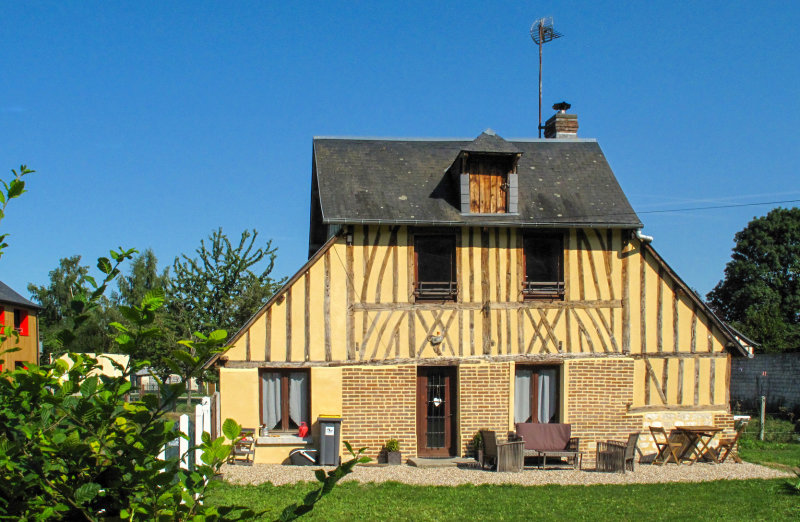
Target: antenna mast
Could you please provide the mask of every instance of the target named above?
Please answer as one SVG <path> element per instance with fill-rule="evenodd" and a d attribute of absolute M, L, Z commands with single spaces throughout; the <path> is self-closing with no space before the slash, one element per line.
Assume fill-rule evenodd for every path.
<path fill-rule="evenodd" d="M 539 55 L 539 102 L 538 107 L 539 111 L 539 120 L 538 124 L 539 138 L 543 137 L 542 136 L 542 48 L 543 44 L 563 36 L 562 34 L 555 31 L 553 27 L 553 21 L 552 17 L 544 17 L 535 21 L 530 28 L 530 34 L 533 41 L 538 45 Z"/>

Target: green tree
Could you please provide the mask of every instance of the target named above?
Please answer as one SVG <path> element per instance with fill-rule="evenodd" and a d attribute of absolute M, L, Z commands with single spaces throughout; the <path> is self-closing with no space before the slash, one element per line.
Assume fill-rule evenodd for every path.
<path fill-rule="evenodd" d="M 194 258 L 184 255 L 174 260 L 171 287 L 168 292 L 169 304 L 173 317 L 182 324 L 185 333 L 214 329 L 237 330 L 275 293 L 285 280 L 275 281 L 270 275 L 273 268 L 277 249 L 272 247 L 271 239 L 257 247 L 258 231 L 242 231 L 238 245 L 234 246 L 220 227 L 208 237 L 208 244 L 202 239 Z"/>
<path fill-rule="evenodd" d="M 718 315 L 746 335 L 761 344 L 761 349 L 768 352 L 800 350 L 800 208 L 783 209 L 779 207 L 769 212 L 766 216 L 755 218 L 742 230 L 736 234 L 731 261 L 726 265 L 724 277 L 707 296 L 709 303 Z"/>
<path fill-rule="evenodd" d="M 133 258 L 130 267 L 129 274 L 120 276 L 117 282 L 118 292 L 112 293 L 112 301 L 116 304 L 122 304 L 128 306 L 134 306 L 140 303 L 147 293 L 153 290 L 165 291 L 169 285 L 169 269 L 165 268 L 160 274 L 158 270 L 158 261 L 152 249 L 148 249 Z"/>
<path fill-rule="evenodd" d="M 118 291 L 112 294 L 112 306 L 106 314 L 116 321 L 121 321 L 123 313 L 140 303 L 148 293 L 155 291 L 165 293 L 170 284 L 168 267 L 159 273 L 157 258 L 152 249 L 148 249 L 132 259 L 128 274 L 120 276 L 117 281 Z M 158 334 L 143 340 L 131 356 L 140 361 L 149 361 L 148 368 L 163 381 L 173 372 L 167 360 L 170 356 L 169 347 L 176 345 L 182 337 L 178 322 L 164 306 L 155 311 L 154 325 L 158 327 Z"/>
<path fill-rule="evenodd" d="M 97 307 L 93 307 L 90 315 L 72 332 L 73 338 L 69 339 L 70 346 L 64 346 L 64 340 L 58 336 L 67 323 L 68 319 L 74 316 L 76 312 L 72 304 L 74 300 L 84 298 L 91 293 L 90 282 L 94 279 L 89 275 L 90 267 L 82 264 L 80 255 L 60 259 L 58 267 L 49 272 L 49 283 L 45 286 L 27 285 L 33 300 L 42 306 L 39 318 L 43 342 L 43 355 L 49 354 L 60 355 L 70 348 L 83 352 L 104 353 L 110 351 L 112 347 L 109 324 L 111 319 L 107 313 L 109 303 L 107 299 L 101 296 Z"/>

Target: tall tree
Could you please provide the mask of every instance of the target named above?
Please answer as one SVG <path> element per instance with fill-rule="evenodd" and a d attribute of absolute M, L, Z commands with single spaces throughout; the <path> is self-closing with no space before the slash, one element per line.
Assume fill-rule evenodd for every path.
<path fill-rule="evenodd" d="M 270 275 L 273 268 L 277 249 L 272 247 L 271 240 L 261 245 L 257 244 L 258 231 L 244 230 L 235 247 L 220 227 L 205 240 L 201 240 L 200 246 L 196 250 L 197 257 L 191 258 L 186 255 L 176 258 L 173 264 L 173 274 L 168 297 L 173 313 L 182 323 L 186 333 L 219 329 L 234 332 L 274 294 L 285 280 L 276 281 Z"/>
<path fill-rule="evenodd" d="M 119 276 L 117 281 L 118 291 L 112 295 L 112 305 L 107 314 L 118 322 L 123 322 L 123 318 L 134 307 L 138 306 L 146 297 L 154 292 L 163 295 L 170 286 L 169 271 L 168 267 L 159 273 L 157 258 L 152 249 L 148 249 L 132 259 L 128 274 Z M 181 330 L 176 319 L 164 308 L 159 308 L 154 311 L 153 323 L 156 327 L 151 335 L 141 340 L 135 352 L 130 354 L 139 362 L 148 360 L 148 368 L 161 378 L 166 379 L 173 371 L 168 358 L 180 339 Z"/>
<path fill-rule="evenodd" d="M 118 291 L 111 296 L 115 304 L 122 304 L 128 306 L 137 306 L 150 290 L 166 290 L 169 285 L 169 269 L 165 268 L 160 274 L 158 270 L 158 261 L 153 251 L 149 248 L 133 259 L 128 276 L 120 276 L 118 280 Z"/>
<path fill-rule="evenodd" d="M 39 318 L 40 329 L 43 339 L 43 355 L 48 354 L 60 355 L 63 351 L 63 340 L 58 337 L 58 333 L 64 329 L 68 319 L 76 315 L 76 310 L 72 302 L 78 299 L 83 299 L 94 291 L 89 286 L 89 267 L 80 264 L 81 256 L 77 255 L 60 259 L 58 267 L 49 272 L 49 284 L 45 286 L 28 285 L 28 290 L 32 295 L 32 299 L 42 306 Z M 110 335 L 109 318 L 106 313 L 108 306 L 108 300 L 103 298 L 82 323 L 74 329 L 75 339 L 73 345 L 75 349 L 86 352 L 102 353 L 110 351 L 112 343 Z"/>
<path fill-rule="evenodd" d="M 725 276 L 707 296 L 708 301 L 717 314 L 760 344 L 765 352 L 800 350 L 800 208 L 783 209 L 778 208 L 769 212 L 766 216 L 755 218 L 742 230 L 736 234 L 732 257 L 725 269 Z"/>

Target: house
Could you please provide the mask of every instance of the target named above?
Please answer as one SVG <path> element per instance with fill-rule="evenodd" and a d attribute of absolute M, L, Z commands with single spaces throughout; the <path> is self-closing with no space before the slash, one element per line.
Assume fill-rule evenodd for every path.
<path fill-rule="evenodd" d="M 19 351 L 4 354 L 0 354 L 0 371 L 22 367 L 30 363 L 39 364 L 39 349 L 38 314 L 40 307 L 19 294 L 0 280 L 0 333 L 8 338 L 0 346 L 0 352 L 12 348 L 19 348 Z"/>
<path fill-rule="evenodd" d="M 291 449 L 319 443 L 318 415 L 341 415 L 343 439 L 375 456 L 387 439 L 397 438 L 404 456 L 469 455 L 472 436 L 481 428 L 505 434 L 518 422 L 569 422 L 590 463 L 598 440 L 624 440 L 630 432 L 641 431 L 644 451 L 651 444 L 648 425 L 713 424 L 732 430 L 729 396 L 731 355 L 749 353 L 730 328 L 716 317 L 655 251 L 595 140 L 577 138 L 577 117 L 562 110 L 547 121 L 544 139 L 506 140 L 489 130 L 474 139 L 366 139 L 314 138 L 308 262 L 231 338 L 226 352 L 212 361 L 219 368 L 220 418 L 231 417 L 250 429 L 265 425 L 273 436 L 259 439 L 256 461 L 283 462 Z M 313 426 L 311 439 L 295 436 L 300 421 Z"/>

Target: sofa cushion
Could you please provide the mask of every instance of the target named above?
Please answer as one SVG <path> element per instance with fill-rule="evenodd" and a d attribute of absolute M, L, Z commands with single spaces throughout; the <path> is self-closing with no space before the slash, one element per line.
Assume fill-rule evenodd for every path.
<path fill-rule="evenodd" d="M 544 423 L 516 423 L 516 432 L 524 441 L 524 449 L 529 450 L 554 451 L 564 450 L 567 446 L 571 435 L 571 424 Z"/>

